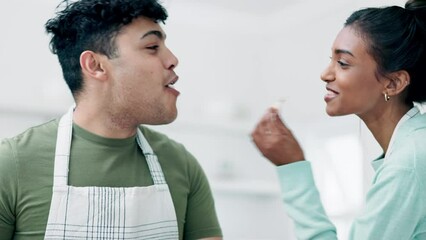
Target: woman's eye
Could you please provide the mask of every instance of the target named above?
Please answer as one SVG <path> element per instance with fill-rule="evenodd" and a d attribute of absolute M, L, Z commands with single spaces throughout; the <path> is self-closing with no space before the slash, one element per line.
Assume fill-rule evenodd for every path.
<path fill-rule="evenodd" d="M 341 60 L 338 60 L 337 63 L 342 67 L 348 67 L 349 65 L 349 64 Z"/>

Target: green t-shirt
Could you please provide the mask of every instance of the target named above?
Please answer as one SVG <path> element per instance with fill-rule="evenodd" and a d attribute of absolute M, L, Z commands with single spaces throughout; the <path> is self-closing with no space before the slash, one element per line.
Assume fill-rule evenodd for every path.
<path fill-rule="evenodd" d="M 13 138 L 3 140 L 0 145 L 0 239 L 15 239 L 24 240 L 43 239 L 49 212 L 52 192 L 54 157 L 58 120 L 53 120 L 42 125 L 32 128 Z M 156 154 L 163 171 L 170 190 L 177 217 L 180 239 L 195 239 L 222 235 L 216 214 L 211 191 L 206 176 L 196 159 L 180 144 L 159 133 L 144 127 L 140 127 L 142 132 Z M 76 186 L 127 187 L 152 185 L 153 183 L 146 160 L 136 141 L 136 136 L 125 139 L 110 139 L 101 137 L 88 132 L 74 124 L 69 171 L 69 185 Z"/>

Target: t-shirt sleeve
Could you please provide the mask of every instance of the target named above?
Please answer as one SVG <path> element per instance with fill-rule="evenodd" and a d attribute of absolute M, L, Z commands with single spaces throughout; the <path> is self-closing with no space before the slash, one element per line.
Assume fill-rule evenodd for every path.
<path fill-rule="evenodd" d="M 17 168 L 12 149 L 11 145 L 8 140 L 4 140 L 0 142 L 0 239 L 12 239 L 14 234 L 15 222 L 15 205 L 17 194 Z"/>
<path fill-rule="evenodd" d="M 211 237 L 221 237 L 222 235 L 215 208 L 214 200 L 212 194 L 206 175 L 199 164 L 191 154 L 187 153 L 191 161 L 189 161 L 190 191 L 188 198 L 186 218 L 184 233 L 184 239 L 197 239 Z"/>
<path fill-rule="evenodd" d="M 319 193 L 315 184 L 310 163 L 307 161 L 301 161 L 295 163 L 284 165 L 277 168 L 282 193 L 282 197 L 287 214 L 293 219 L 295 227 L 295 232 L 298 239 L 329 240 L 337 239 L 336 229 L 327 216 L 321 202 Z"/>

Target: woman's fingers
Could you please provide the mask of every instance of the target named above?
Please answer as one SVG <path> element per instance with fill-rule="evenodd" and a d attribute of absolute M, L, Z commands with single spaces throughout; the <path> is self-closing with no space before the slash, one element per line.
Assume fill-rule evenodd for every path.
<path fill-rule="evenodd" d="M 270 108 L 261 119 L 255 128 L 252 134 L 253 141 L 263 155 L 276 165 L 281 165 L 291 163 L 296 161 L 303 160 L 303 152 L 298 142 L 290 131 L 286 126 L 279 115 L 277 110 L 273 108 Z"/>

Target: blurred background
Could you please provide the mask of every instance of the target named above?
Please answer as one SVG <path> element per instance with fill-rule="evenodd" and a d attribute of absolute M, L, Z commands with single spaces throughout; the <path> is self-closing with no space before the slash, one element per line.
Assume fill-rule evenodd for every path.
<path fill-rule="evenodd" d="M 168 36 L 167 44 L 179 58 L 180 63 L 176 70 L 181 79 L 175 86 L 181 93 L 178 102 L 179 116 L 175 122 L 166 126 L 152 126 L 185 145 L 198 159 L 209 177 L 225 239 L 231 240 L 238 239 L 295 239 L 293 225 L 282 207 L 275 168 L 260 155 L 251 140 L 250 133 L 266 109 L 279 99 L 286 99 L 281 108 L 282 116 L 304 147 L 306 158 L 312 162 L 314 174 L 327 212 L 338 228 L 339 239 L 346 239 L 351 221 L 362 209 L 364 196 L 369 187 L 372 175 L 369 162 L 382 152 L 364 125 L 354 116 L 330 118 L 325 113 L 325 85 L 318 77 L 329 61 L 331 45 L 336 35 L 351 12 L 363 7 L 394 5 L 404 5 L 404 0 L 322 0 L 163 0 L 170 16 L 164 28 Z M 51 54 L 48 46 L 49 38 L 45 33 L 44 24 L 54 13 L 59 0 L 16 0 L 12 1 L 0 0 L 0 70 L 1 74 L 0 101 L 0 138 L 12 137 L 30 127 L 60 116 L 72 103 L 71 95 L 64 81 L 55 55 Z"/>

